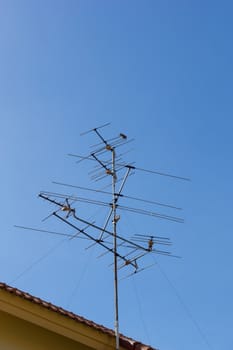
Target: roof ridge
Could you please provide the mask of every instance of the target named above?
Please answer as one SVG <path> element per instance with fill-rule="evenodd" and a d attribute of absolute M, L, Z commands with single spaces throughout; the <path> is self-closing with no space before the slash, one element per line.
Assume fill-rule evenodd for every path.
<path fill-rule="evenodd" d="M 70 311 L 64 309 L 64 308 L 57 306 L 50 302 L 44 300 L 38 297 L 36 297 L 27 292 L 25 292 L 15 287 L 10 286 L 3 282 L 0 282 L 0 290 L 4 290 L 10 293 L 46 308 L 54 312 L 56 312 L 77 322 L 79 322 L 102 332 L 111 336 L 116 336 L 113 330 L 89 320 Z M 120 344 L 128 350 L 156 350 L 149 346 L 137 341 L 122 334 L 120 334 Z"/>

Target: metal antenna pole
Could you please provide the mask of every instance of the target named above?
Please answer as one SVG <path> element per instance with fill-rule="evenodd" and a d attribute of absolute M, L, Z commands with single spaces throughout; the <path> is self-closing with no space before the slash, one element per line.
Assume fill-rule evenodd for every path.
<path fill-rule="evenodd" d="M 116 191 L 116 180 L 115 159 L 115 150 L 113 146 L 111 150 L 112 152 L 112 198 L 113 220 L 113 239 L 114 261 L 114 293 L 115 315 L 115 326 L 116 346 L 116 350 L 119 350 L 119 325 L 118 304 L 118 277 L 117 256 L 117 226 L 116 205 L 117 200 Z"/>
<path fill-rule="evenodd" d="M 154 204 L 175 209 L 180 209 L 180 208 L 158 202 L 150 201 L 122 194 L 127 178 L 136 170 L 182 180 L 187 180 L 189 179 L 161 172 L 148 170 L 136 167 L 129 163 L 119 162 L 120 158 L 116 154 L 116 148 L 129 142 L 126 135 L 121 133 L 116 137 L 109 139 L 105 139 L 98 130 L 110 124 L 106 124 L 90 130 L 84 133 L 94 132 L 102 142 L 96 145 L 97 149 L 87 156 L 71 155 L 84 160 L 91 160 L 97 162 L 97 167 L 91 172 L 93 181 L 97 181 L 108 178 L 112 187 L 112 192 L 95 189 L 89 189 L 78 185 L 77 188 L 101 193 L 111 195 L 112 201 L 103 202 L 99 200 L 73 196 L 51 192 L 40 192 L 39 197 L 55 205 L 58 208 L 42 220 L 43 222 L 52 216 L 67 224 L 75 230 L 75 234 L 67 234 L 58 232 L 43 230 L 21 226 L 20 228 L 66 236 L 70 239 L 77 238 L 88 239 L 92 243 L 87 249 L 97 243 L 105 252 L 99 255 L 100 257 L 108 253 L 113 254 L 113 262 L 108 266 L 114 266 L 114 306 L 115 316 L 114 320 L 115 336 L 115 350 L 120 350 L 119 319 L 118 292 L 118 270 L 131 268 L 134 271 L 122 278 L 127 278 L 148 268 L 154 264 L 147 266 L 139 266 L 137 262 L 150 253 L 179 258 L 179 256 L 173 255 L 168 250 L 156 249 L 159 245 L 171 246 L 170 238 L 148 234 L 135 234 L 131 239 L 124 235 L 118 235 L 117 228 L 117 224 L 120 218 L 118 214 L 118 209 L 140 214 L 147 215 L 157 218 L 182 223 L 183 219 L 181 218 L 139 208 L 119 205 L 118 200 L 123 197 L 134 200 L 138 200 L 150 204 Z M 106 207 L 111 209 L 106 218 L 104 225 L 99 225 L 76 215 L 76 209 L 73 205 L 74 202 L 82 202 Z M 71 222 L 76 219 L 79 223 L 85 224 L 85 228 L 80 228 Z M 123 178 L 118 179 L 117 176 L 123 170 L 126 172 Z M 109 222 L 112 217 L 112 230 L 108 229 Z M 85 232 L 89 227 L 94 233 Z M 56 214 L 61 210 L 61 215 Z M 122 183 L 118 187 L 118 181 Z M 108 157 L 106 159 L 106 153 L 108 153 Z M 68 185 L 62 183 L 56 184 Z M 76 187 L 72 185 L 67 186 Z"/>

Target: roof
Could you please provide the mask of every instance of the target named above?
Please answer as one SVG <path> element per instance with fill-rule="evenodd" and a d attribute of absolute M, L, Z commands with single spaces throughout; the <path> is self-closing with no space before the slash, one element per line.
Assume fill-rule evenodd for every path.
<path fill-rule="evenodd" d="M 83 317 L 66 310 L 51 303 L 43 300 L 30 294 L 20 290 L 16 288 L 0 282 L 0 289 L 12 294 L 20 298 L 26 299 L 28 301 L 41 306 L 51 311 L 73 320 L 73 321 L 81 323 L 87 326 L 95 329 L 103 333 L 114 337 L 115 335 L 114 331 L 101 325 L 95 323 L 95 322 L 88 320 Z M 128 350 L 156 350 L 149 346 L 130 338 L 120 334 L 120 345 Z"/>

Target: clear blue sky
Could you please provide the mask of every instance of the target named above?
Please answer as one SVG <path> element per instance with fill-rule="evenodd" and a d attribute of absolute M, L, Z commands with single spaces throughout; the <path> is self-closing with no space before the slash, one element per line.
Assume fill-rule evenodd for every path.
<path fill-rule="evenodd" d="M 113 327 L 113 293 L 112 274 L 107 259 L 97 260 L 98 250 L 85 250 L 82 242 L 72 240 L 61 243 L 62 238 L 14 229 L 13 224 L 53 229 L 64 233 L 65 227 L 53 219 L 40 222 L 54 208 L 36 197 L 40 190 L 70 192 L 51 184 L 53 180 L 94 187 L 86 174 L 86 168 L 75 164 L 75 159 L 67 157 L 67 153 L 87 154 L 89 145 L 96 142 L 93 137 L 79 137 L 80 132 L 110 121 L 112 125 L 104 130 L 104 135 L 111 136 L 123 132 L 134 138 L 133 151 L 127 156 L 139 166 L 191 177 L 193 182 L 183 183 L 160 177 L 136 174 L 129 180 L 125 194 L 173 203 L 183 207 L 184 224 L 169 223 L 148 217 L 128 215 L 121 223 L 121 232 L 151 233 L 170 236 L 174 243 L 171 251 L 182 256 L 181 261 L 158 256 L 159 265 L 120 283 L 120 332 L 164 350 L 229 349 L 233 347 L 232 324 L 233 320 L 232 233 L 233 190 L 232 186 L 233 170 L 232 159 L 233 141 L 232 136 L 233 50 L 232 46 L 233 28 L 232 16 L 233 6 L 231 1 L 171 1 L 59 1 L 0 0 L 0 85 L 1 213 L 1 229 L 0 280 L 13 285 L 108 327 Z M 93 207 L 82 207 L 79 202 L 78 208 L 84 216 L 97 215 Z"/>

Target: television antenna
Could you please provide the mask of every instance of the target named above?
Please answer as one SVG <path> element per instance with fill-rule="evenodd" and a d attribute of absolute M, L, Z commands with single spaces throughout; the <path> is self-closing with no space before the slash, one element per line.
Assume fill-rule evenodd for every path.
<path fill-rule="evenodd" d="M 125 234 L 118 234 L 118 223 L 121 219 L 120 212 L 127 211 L 138 214 L 151 216 L 163 220 L 174 221 L 172 222 L 183 223 L 183 219 L 178 216 L 173 216 L 158 212 L 119 204 L 119 200 L 124 198 L 165 208 L 169 208 L 175 210 L 181 210 L 181 208 L 170 204 L 158 202 L 126 195 L 122 192 L 128 179 L 134 172 L 139 171 L 166 177 L 177 180 L 189 181 L 189 179 L 171 174 L 137 167 L 132 163 L 128 163 L 122 160 L 124 153 L 118 155 L 117 148 L 122 147 L 131 142 L 123 132 L 116 137 L 105 139 L 102 134 L 102 129 L 110 125 L 110 123 L 108 123 L 89 130 L 80 135 L 83 136 L 93 132 L 100 142 L 90 147 L 93 150 L 87 155 L 68 154 L 78 159 L 77 164 L 86 161 L 95 163 L 95 168 L 89 173 L 93 182 L 98 182 L 105 179 L 111 179 L 111 191 L 74 185 L 61 182 L 53 182 L 54 184 L 66 187 L 80 189 L 87 192 L 103 194 L 111 196 L 111 200 L 108 202 L 95 199 L 54 192 L 43 191 L 39 193 L 39 197 L 55 206 L 56 210 L 52 212 L 41 221 L 45 221 L 51 217 L 54 217 L 74 230 L 74 234 L 61 233 L 57 232 L 22 226 L 16 226 L 19 228 L 45 232 L 52 234 L 64 235 L 70 239 L 78 238 L 85 239 L 92 243 L 85 249 L 88 249 L 97 244 L 103 249 L 103 251 L 98 257 L 100 258 L 109 253 L 113 255 L 113 262 L 114 278 L 115 335 L 116 341 L 116 350 L 119 350 L 119 322 L 118 299 L 118 274 L 119 270 L 130 269 L 129 273 L 121 278 L 127 278 L 145 270 L 153 265 L 141 266 L 141 262 L 146 255 L 151 254 L 157 254 L 172 257 L 179 258 L 179 256 L 171 254 L 171 252 L 164 248 L 156 248 L 161 246 L 167 248 L 172 245 L 170 238 L 166 237 L 148 234 L 135 234 L 130 238 Z M 80 202 L 108 208 L 108 214 L 103 225 L 99 225 L 84 218 L 78 213 L 74 204 Z M 109 225 L 112 221 L 112 229 L 109 229 Z"/>

